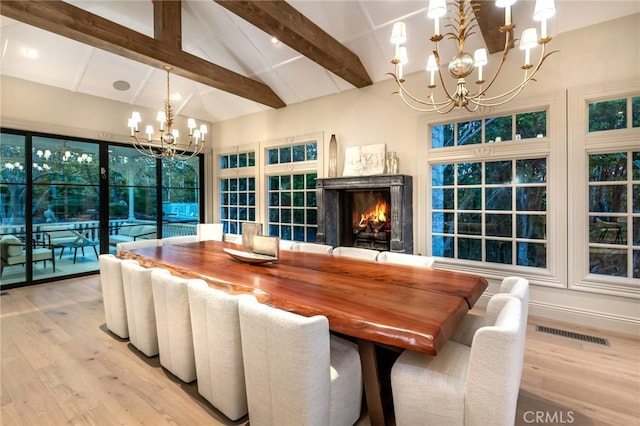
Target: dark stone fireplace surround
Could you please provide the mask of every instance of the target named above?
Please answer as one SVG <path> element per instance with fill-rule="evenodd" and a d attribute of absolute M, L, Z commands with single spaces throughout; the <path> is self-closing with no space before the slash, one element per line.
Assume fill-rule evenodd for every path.
<path fill-rule="evenodd" d="M 361 190 L 389 190 L 391 202 L 391 230 L 390 251 L 413 254 L 413 216 L 412 177 L 407 175 L 375 175 L 368 176 L 329 178 L 318 178 L 316 182 L 317 194 L 318 225 L 316 241 L 323 244 L 328 244 L 335 247 L 341 245 L 340 236 L 346 226 L 351 226 L 349 212 L 344 212 L 346 202 L 344 194 L 348 191 Z"/>

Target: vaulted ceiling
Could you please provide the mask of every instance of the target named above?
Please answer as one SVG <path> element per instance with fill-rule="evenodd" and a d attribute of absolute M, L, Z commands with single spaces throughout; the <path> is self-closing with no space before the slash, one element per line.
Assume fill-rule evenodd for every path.
<path fill-rule="evenodd" d="M 427 1 L 382 1 L 374 0 L 322 1 L 306 0 L 284 1 L 149 1 L 3 1 L 0 7 L 2 51 L 0 70 L 2 74 L 154 109 L 161 108 L 165 90 L 164 65 L 172 65 L 172 94 L 179 92 L 182 98 L 173 102 L 179 114 L 215 122 L 369 85 L 389 78 L 393 48 L 389 41 L 392 24 L 400 19 L 407 23 L 409 41 L 407 45 L 411 62 L 406 68 L 407 74 L 423 69 L 426 57 L 432 49 L 428 37 L 433 31 L 432 21 L 426 18 Z M 639 12 L 640 1 L 622 1 L 556 0 L 557 15 L 548 23 L 551 35 Z M 479 21 L 482 32 L 470 41 L 469 51 L 486 45 L 490 51 L 497 51 L 502 41 L 494 20 L 503 20 L 501 10 L 496 10 L 492 1 L 483 1 Z M 517 32 L 536 24 L 530 19 L 535 2 L 520 0 L 512 9 Z M 456 53 L 453 43 L 449 47 L 442 56 L 447 59 Z M 29 49 L 37 49 L 38 57 L 27 55 Z M 281 40 L 277 45 L 271 42 L 272 35 Z"/>

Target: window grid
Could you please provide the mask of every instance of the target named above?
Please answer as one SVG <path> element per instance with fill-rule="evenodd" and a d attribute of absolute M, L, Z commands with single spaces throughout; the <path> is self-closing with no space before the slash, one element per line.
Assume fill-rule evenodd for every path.
<path fill-rule="evenodd" d="M 254 177 L 239 177 L 237 178 L 224 178 L 220 179 L 220 215 L 224 233 L 241 234 L 241 223 L 247 221 L 252 222 L 256 222 L 256 181 Z"/>
<path fill-rule="evenodd" d="M 640 151 L 616 151 L 589 155 L 589 187 L 588 191 L 589 203 L 588 220 L 589 250 L 589 273 L 598 275 L 640 278 Z"/>
<path fill-rule="evenodd" d="M 234 169 L 248 167 L 255 167 L 255 151 L 248 151 L 248 152 L 228 154 L 224 154 L 219 156 L 219 165 L 221 170 L 228 169 Z"/>
<path fill-rule="evenodd" d="M 282 239 L 309 242 L 315 242 L 317 229 L 316 182 L 317 172 L 308 173 L 281 174 L 268 176 L 268 189 L 267 193 L 268 207 L 267 229 L 270 236 L 277 236 Z"/>
<path fill-rule="evenodd" d="M 547 219 L 546 204 L 546 158 L 488 162 L 437 164 L 432 166 L 432 252 L 434 256 L 540 268 L 547 268 L 546 233 Z M 535 164 L 543 171 L 533 178 L 526 178 L 527 165 Z M 496 164 L 505 170 L 507 164 L 509 172 L 505 174 L 504 182 L 492 182 L 499 168 Z M 539 198 L 536 204 L 522 205 L 524 200 Z M 448 170 L 454 174 L 448 177 L 442 170 Z"/>
<path fill-rule="evenodd" d="M 267 151 L 266 165 L 271 165 L 292 163 L 310 161 L 317 161 L 317 142 L 304 142 L 302 143 L 270 148 Z"/>
<path fill-rule="evenodd" d="M 431 148 L 435 149 L 471 145 L 490 144 L 543 138 L 547 136 L 547 116 L 546 111 L 534 111 L 500 116 L 468 121 L 463 121 L 432 126 L 431 137 Z"/>

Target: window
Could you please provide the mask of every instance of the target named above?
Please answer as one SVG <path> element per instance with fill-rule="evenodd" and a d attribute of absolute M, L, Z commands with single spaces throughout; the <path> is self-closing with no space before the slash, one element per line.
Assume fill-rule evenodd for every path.
<path fill-rule="evenodd" d="M 267 176 L 267 231 L 269 236 L 277 236 L 282 239 L 289 240 L 312 242 L 316 241 L 317 224 L 316 187 L 318 151 L 318 139 L 312 138 L 298 140 L 288 140 L 265 147 L 266 154 L 265 169 Z"/>
<path fill-rule="evenodd" d="M 220 202 L 220 220 L 224 225 L 224 233 L 240 234 L 242 225 L 245 221 L 262 223 L 264 235 L 277 236 L 282 239 L 302 241 L 315 241 L 317 228 L 316 184 L 322 137 L 321 133 L 268 141 L 252 145 L 238 146 L 218 153 L 218 195 Z"/>
<path fill-rule="evenodd" d="M 430 142 L 426 151 L 428 192 L 427 201 L 427 254 L 440 258 L 440 264 L 462 265 L 480 272 L 503 270 L 536 277 L 546 283 L 559 286 L 564 280 L 564 268 L 555 254 L 560 251 L 562 240 L 560 235 L 555 236 L 550 230 L 561 229 L 562 221 L 550 222 L 554 212 L 559 216 L 563 214 L 560 191 L 557 185 L 566 182 L 559 166 L 551 167 L 553 157 L 562 158 L 563 148 L 561 143 L 555 143 L 550 132 L 555 101 L 546 108 L 538 108 L 477 118 L 473 120 L 464 119 L 429 125 Z"/>
<path fill-rule="evenodd" d="M 313 173 L 269 176 L 268 181 L 268 234 L 272 236 L 278 236 L 282 239 L 300 241 L 315 242 L 317 228 L 316 183 L 317 173 Z"/>
<path fill-rule="evenodd" d="M 577 93 L 576 103 L 581 109 L 581 114 L 575 118 L 579 125 L 573 138 L 576 142 L 571 156 L 576 158 L 576 169 L 571 171 L 572 187 L 577 189 L 571 203 L 573 210 L 570 214 L 576 219 L 572 241 L 577 262 L 571 283 L 575 288 L 620 295 L 637 295 L 640 290 L 640 149 L 638 143 L 640 139 L 640 96 L 636 93 L 627 94 Z"/>
<path fill-rule="evenodd" d="M 246 149 L 230 153 L 222 153 L 218 155 L 220 179 L 219 180 L 220 221 L 223 225 L 223 233 L 240 234 L 242 222 L 257 222 L 256 176 L 256 162 L 255 149 Z"/>

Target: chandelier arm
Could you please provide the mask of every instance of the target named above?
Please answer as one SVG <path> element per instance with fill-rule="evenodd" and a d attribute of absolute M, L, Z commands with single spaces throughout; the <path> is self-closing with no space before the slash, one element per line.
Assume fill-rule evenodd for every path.
<path fill-rule="evenodd" d="M 531 80 L 535 81 L 534 77 L 540 69 L 544 61 L 551 55 L 559 51 L 553 51 L 545 54 L 543 45 L 543 51 L 539 60 L 539 61 L 529 74 L 529 70 L 525 70 L 525 76 L 522 82 L 511 89 L 499 95 L 494 96 L 481 99 L 477 96 L 472 99 L 477 103 L 479 101 L 484 106 L 496 106 L 505 103 L 514 98 L 518 95 Z M 504 98 L 508 97 L 507 101 L 499 101 L 499 100 Z M 488 103 L 486 102 L 498 101 L 498 103 Z"/>
<path fill-rule="evenodd" d="M 162 154 L 158 153 L 157 151 L 153 150 L 152 146 L 148 145 L 150 146 L 147 148 L 140 142 L 136 134 L 133 137 L 134 141 L 133 145 L 136 150 L 140 153 L 146 156 L 150 156 L 156 158 L 161 158 Z"/>
<path fill-rule="evenodd" d="M 509 52 L 511 49 L 511 43 L 515 41 L 510 38 L 511 31 L 505 31 L 505 45 L 501 59 L 500 63 L 493 76 L 487 85 L 486 85 L 483 90 L 482 85 L 481 86 L 478 93 L 469 97 L 473 99 L 476 99 L 484 95 L 491 87 L 496 80 L 499 74 L 500 74 L 505 63 Z"/>
<path fill-rule="evenodd" d="M 413 104 L 403 96 L 406 93 L 410 98 L 411 96 L 408 92 L 402 92 L 398 92 L 399 96 L 408 107 L 418 112 L 436 112 L 441 114 L 445 114 L 451 111 L 456 105 L 451 101 L 447 102 L 442 102 L 438 104 L 434 103 L 432 95 L 429 96 L 431 103 L 425 101 L 419 100 L 414 101 L 423 105 L 431 105 L 431 108 L 421 108 Z"/>
<path fill-rule="evenodd" d="M 418 98 L 412 95 L 404 86 L 400 79 L 398 79 L 396 75 L 392 73 L 386 73 L 392 76 L 398 85 L 399 91 L 395 93 L 401 94 L 402 96 L 406 96 L 414 102 L 423 105 L 431 105 L 435 108 L 442 106 L 446 106 L 452 101 L 450 100 L 439 102 L 434 102 L 432 94 L 429 97 L 430 101 L 426 101 Z M 434 112 L 437 109 L 433 109 Z"/>

